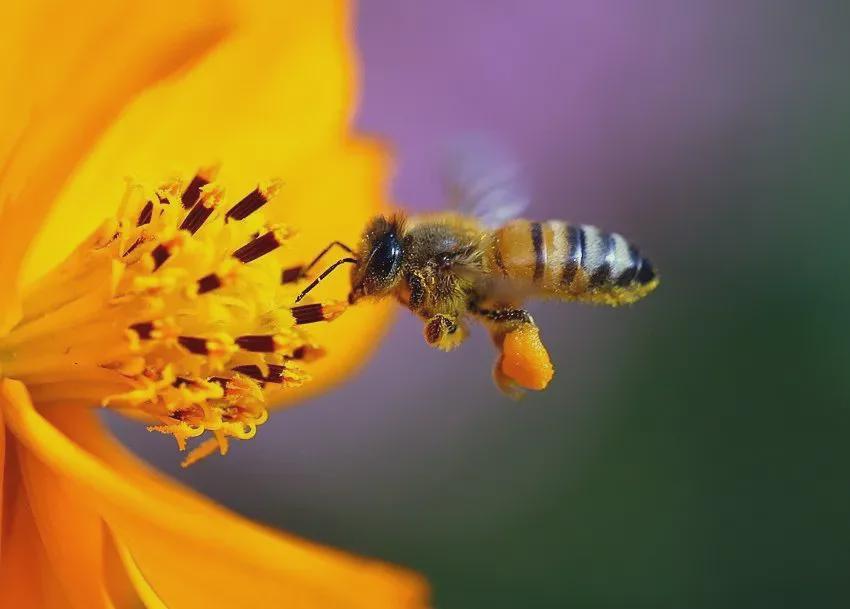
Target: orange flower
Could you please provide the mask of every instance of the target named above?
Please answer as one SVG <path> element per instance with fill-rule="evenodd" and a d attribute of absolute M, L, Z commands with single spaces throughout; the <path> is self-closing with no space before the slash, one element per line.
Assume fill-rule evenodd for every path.
<path fill-rule="evenodd" d="M 355 308 L 330 324 L 315 323 L 338 315 L 343 307 L 330 304 L 291 307 L 295 285 L 280 285 L 280 266 L 301 263 L 332 239 L 353 239 L 367 218 L 383 205 L 385 160 L 378 146 L 350 134 L 350 114 L 355 91 L 346 6 L 341 2 L 256 1 L 232 7 L 217 0 L 119 2 L 38 0 L 0 5 L 0 48 L 6 68 L 0 77 L 0 275 L 4 278 L 0 317 L 0 607 L 118 608 L 129 607 L 422 607 L 427 593 L 420 577 L 389 566 L 344 555 L 255 525 L 160 477 L 121 448 L 105 432 L 90 406 L 100 403 L 146 421 L 183 442 L 198 435 L 208 438 L 195 457 L 227 448 L 229 438 L 248 439 L 265 420 L 270 400 L 299 398 L 352 370 L 381 331 L 385 310 Z M 191 182 L 196 171 L 214 162 L 221 168 L 210 183 Z M 328 356 L 307 364 L 297 358 L 322 344 Z M 345 294 L 338 277 L 322 289 Z M 316 380 L 293 389 L 309 375 Z"/>

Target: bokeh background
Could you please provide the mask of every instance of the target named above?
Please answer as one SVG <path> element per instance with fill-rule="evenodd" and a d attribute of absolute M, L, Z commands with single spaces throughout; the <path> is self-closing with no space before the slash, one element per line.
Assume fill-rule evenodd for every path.
<path fill-rule="evenodd" d="M 125 442 L 166 471 L 245 514 L 319 541 L 415 567 L 432 580 L 436 608 L 850 607 L 850 323 L 850 244 L 850 5 L 846 1 L 720 0 L 466 0 L 362 0 L 354 27 L 362 58 L 364 87 L 359 126 L 392 142 L 399 160 L 394 197 L 413 211 L 441 207 L 438 166 L 443 145 L 461 132 L 485 131 L 507 142 L 525 163 L 534 198 L 531 216 L 594 223 L 629 235 L 651 256 L 664 277 L 660 290 L 634 308 L 612 310 L 548 304 L 532 307 L 558 369 L 550 389 L 516 404 L 501 397 L 490 382 L 492 350 L 483 331 L 450 355 L 433 351 L 422 342 L 420 324 L 404 313 L 361 375 L 303 407 L 275 414 L 255 440 L 182 472 L 171 441 L 116 419 L 112 425 Z"/>

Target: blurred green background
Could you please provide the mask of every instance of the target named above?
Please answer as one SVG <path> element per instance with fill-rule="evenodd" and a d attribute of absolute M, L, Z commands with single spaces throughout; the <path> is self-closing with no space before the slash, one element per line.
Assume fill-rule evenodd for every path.
<path fill-rule="evenodd" d="M 241 512 L 306 537 L 410 566 L 430 577 L 438 609 L 591 608 L 849 607 L 850 603 L 850 327 L 850 244 L 850 5 L 846 2 L 764 2 L 534 3 L 362 3 L 356 26 L 366 76 L 361 126 L 398 142 L 400 171 L 395 194 L 412 208 L 439 208 L 430 150 L 459 129 L 489 129 L 511 141 L 529 163 L 539 215 L 597 223 L 635 238 L 662 273 L 662 288 L 632 309 L 608 310 L 546 304 L 533 307 L 558 371 L 551 388 L 518 404 L 503 399 L 490 384 L 491 347 L 480 332 L 457 353 L 435 353 L 422 343 L 418 322 L 403 314 L 375 360 L 350 383 L 304 407 L 276 414 L 254 441 L 183 472 L 169 441 L 118 421 L 113 425 L 127 443 L 168 471 Z M 578 35 L 582 53 L 566 48 Z"/>

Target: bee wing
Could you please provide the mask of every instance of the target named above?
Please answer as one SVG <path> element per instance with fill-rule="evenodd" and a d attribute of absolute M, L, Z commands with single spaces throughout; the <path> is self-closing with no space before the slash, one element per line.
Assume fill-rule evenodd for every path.
<path fill-rule="evenodd" d="M 495 228 L 520 215 L 528 206 L 530 199 L 527 189 L 522 181 L 520 165 L 507 147 L 493 138 L 483 135 L 470 135 L 455 139 L 446 149 L 444 166 L 442 171 L 444 186 L 451 207 L 460 213 L 477 217 L 486 227 Z"/>

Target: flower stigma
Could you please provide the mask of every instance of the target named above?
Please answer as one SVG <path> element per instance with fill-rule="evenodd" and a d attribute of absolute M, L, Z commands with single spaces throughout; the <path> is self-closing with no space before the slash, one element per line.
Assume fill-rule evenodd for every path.
<path fill-rule="evenodd" d="M 295 305 L 296 282 L 279 257 L 295 233 L 289 226 L 267 224 L 262 209 L 280 190 L 277 181 L 262 184 L 236 202 L 225 203 L 224 190 L 214 182 L 215 169 L 204 169 L 186 184 L 177 180 L 155 189 L 129 184 L 117 216 L 106 221 L 65 260 L 24 292 L 22 320 L 0 342 L 0 375 L 25 382 L 35 402 L 89 401 L 150 422 L 149 430 L 172 435 L 182 451 L 190 439 L 205 437 L 183 462 L 185 467 L 216 451 L 226 455 L 229 439 L 249 440 L 268 417 L 267 406 L 278 392 L 300 385 L 310 379 L 302 364 L 324 353 L 304 329 L 308 324 L 332 320 L 344 311 L 346 304 L 336 302 Z"/>

